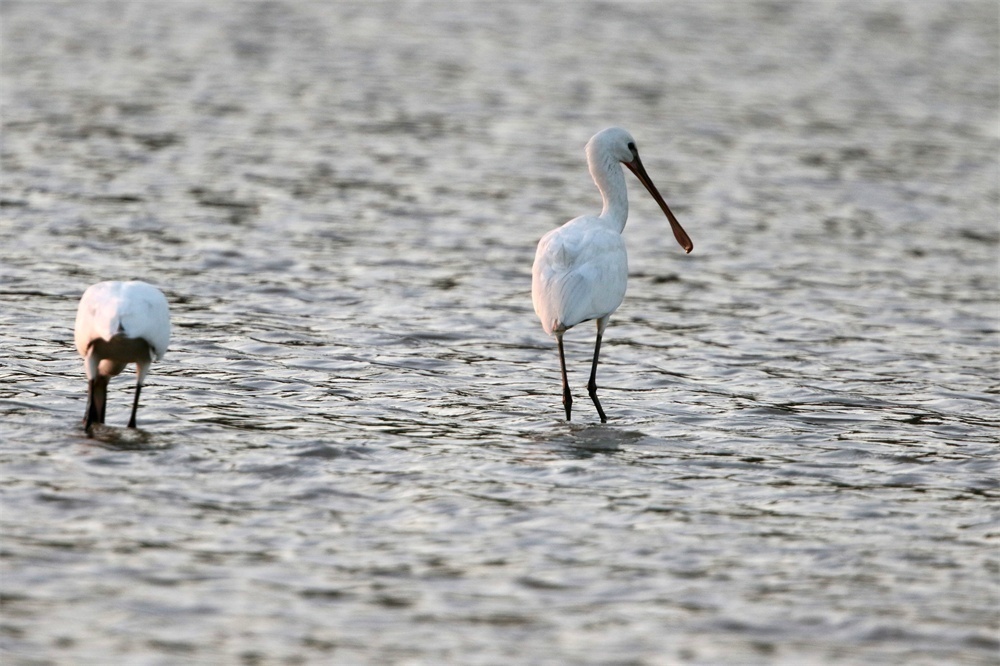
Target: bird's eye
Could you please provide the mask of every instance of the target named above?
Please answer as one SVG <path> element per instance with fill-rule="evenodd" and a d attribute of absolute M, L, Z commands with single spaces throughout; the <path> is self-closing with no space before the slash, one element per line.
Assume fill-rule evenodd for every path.
<path fill-rule="evenodd" d="M 630 151 L 636 151 L 636 147 L 634 142 L 630 142 L 626 145 Z"/>

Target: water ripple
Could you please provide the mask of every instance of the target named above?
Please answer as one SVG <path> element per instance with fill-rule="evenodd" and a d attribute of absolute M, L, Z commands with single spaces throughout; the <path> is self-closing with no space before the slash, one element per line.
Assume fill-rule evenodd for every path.
<path fill-rule="evenodd" d="M 218 3 L 163 8 L 153 3 L 90 3 L 3 3 L 0 243 L 3 579 L 0 653 L 11 663 L 197 662 L 212 663 L 994 663 L 996 651 L 996 518 L 987 508 L 1000 496 L 997 282 L 996 20 L 991 3 L 845 3 L 530 4 L 496 3 L 467 12 L 445 3 Z M 583 163 L 582 145 L 593 131 L 615 122 L 639 137 L 647 168 L 696 242 L 692 256 L 678 254 L 654 205 L 632 187 L 629 293 L 606 334 L 598 383 L 611 423 L 601 426 L 585 393 L 594 327 L 575 328 L 565 338 L 576 407 L 572 424 L 563 420 L 557 355 L 531 313 L 530 270 L 535 241 L 553 225 L 600 205 Z M 108 423 L 88 439 L 80 427 L 87 389 L 71 337 L 77 299 L 88 283 L 134 277 L 161 285 L 171 303 L 175 337 L 143 389 L 138 430 L 124 429 L 134 381 L 125 375 L 111 383 Z"/>

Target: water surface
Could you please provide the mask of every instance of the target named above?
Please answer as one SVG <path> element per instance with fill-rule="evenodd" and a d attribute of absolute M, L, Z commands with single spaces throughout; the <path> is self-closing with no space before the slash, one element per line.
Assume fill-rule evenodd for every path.
<path fill-rule="evenodd" d="M 994 2 L 718 2 L 623 3 L 9 2 L 0 6 L 2 135 L 0 373 L 3 610 L 0 649 L 5 664 L 417 664 L 993 664 L 998 652 L 998 171 L 998 15 Z M 589 135 L 613 123 L 636 135 L 646 168 L 695 242 L 691 256 L 679 251 L 660 212 L 630 176 L 630 290 L 606 334 L 599 380 L 609 424 L 601 426 L 584 393 L 594 330 L 583 324 L 566 336 L 576 407 L 572 424 L 562 420 L 557 355 L 530 309 L 530 269 L 536 240 L 552 226 L 601 206 L 583 160 Z M 86 286 L 101 279 L 153 281 L 168 294 L 175 326 L 171 350 L 149 375 L 136 431 L 126 430 L 132 378 L 113 381 L 107 426 L 89 440 L 81 431 L 86 382 L 71 340 L 76 303 Z"/>

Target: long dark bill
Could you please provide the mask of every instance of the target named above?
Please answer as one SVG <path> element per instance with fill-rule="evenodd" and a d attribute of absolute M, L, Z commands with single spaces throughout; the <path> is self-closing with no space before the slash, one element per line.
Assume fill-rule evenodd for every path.
<path fill-rule="evenodd" d="M 109 378 L 100 376 L 88 381 L 88 393 L 87 408 L 84 420 L 85 431 L 89 434 L 94 423 L 103 424 L 105 419 L 107 395 Z"/>
<path fill-rule="evenodd" d="M 687 254 L 693 250 L 693 243 L 685 231 L 671 211 L 646 172 L 637 152 L 633 150 L 633 161 L 624 163 L 635 175 L 662 209 L 670 223 L 675 238 Z"/>

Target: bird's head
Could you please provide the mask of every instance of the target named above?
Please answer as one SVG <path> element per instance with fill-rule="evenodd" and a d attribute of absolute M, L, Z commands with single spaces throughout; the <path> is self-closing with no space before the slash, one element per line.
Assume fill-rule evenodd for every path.
<path fill-rule="evenodd" d="M 629 132 L 619 127 L 609 127 L 595 134 L 588 143 L 586 149 L 588 157 L 593 154 L 609 157 L 617 162 L 628 164 L 636 160 L 638 156 L 635 141 Z"/>
<path fill-rule="evenodd" d="M 609 127 L 592 136 L 586 147 L 588 158 L 592 164 L 609 159 L 622 163 L 631 170 L 658 204 L 668 219 L 676 240 L 688 254 L 692 251 L 694 245 L 654 185 L 641 162 L 634 138 L 625 130 L 619 127 Z"/>

